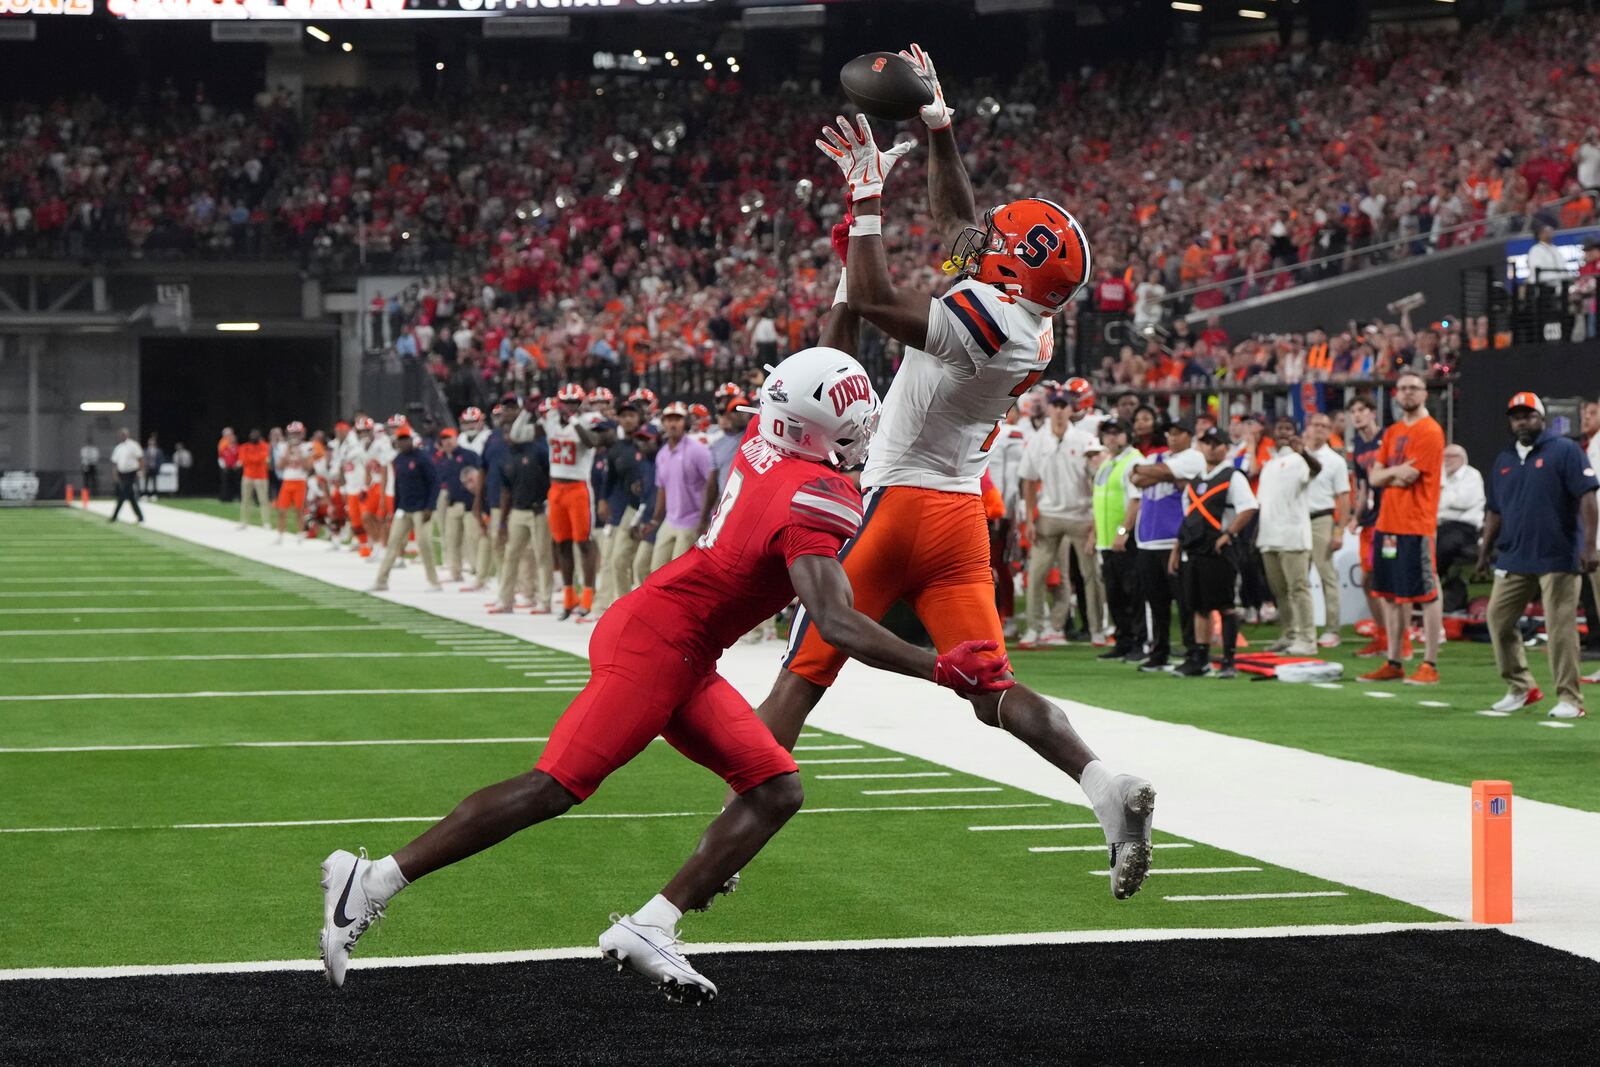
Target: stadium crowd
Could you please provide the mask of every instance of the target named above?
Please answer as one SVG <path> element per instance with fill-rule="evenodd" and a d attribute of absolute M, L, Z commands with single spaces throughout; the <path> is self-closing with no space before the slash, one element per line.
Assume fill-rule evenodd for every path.
<path fill-rule="evenodd" d="M 200 87 L 185 95 L 169 83 L 128 111 L 91 99 L 0 104 L 0 255 L 299 255 L 307 266 L 428 273 L 430 281 L 413 294 L 387 294 L 371 339 L 448 367 L 469 348 L 498 386 L 505 367 L 554 367 L 558 378 L 597 363 L 728 359 L 786 338 L 792 351 L 811 337 L 830 290 L 825 241 L 839 205 L 810 193 L 822 176 L 811 144 L 818 107 L 797 106 L 796 96 L 834 97 L 826 87 L 789 84 L 757 91 L 730 75 L 698 80 L 619 80 L 510 87 L 474 96 L 469 115 L 443 104 L 333 91 L 300 105 L 283 93 L 262 93 L 250 112 L 218 108 Z M 1052 194 L 1096 235 L 1096 264 L 1135 317 L 1209 307 L 1367 263 L 1521 229 L 1541 210 L 1566 227 L 1593 222 L 1600 179 L 1600 20 L 1565 12 L 1471 31 L 1465 38 L 1391 34 L 1354 45 L 1177 54 L 1157 72 L 1129 62 L 1054 81 L 1034 67 L 1008 83 L 975 81 L 958 104 L 958 127 L 980 203 L 997 203 L 1042 179 L 1040 160 L 1067 160 Z M 943 250 L 931 247 L 924 215 L 890 228 L 892 245 L 918 251 L 930 276 Z M 439 308 L 480 309 L 465 346 Z M 1361 250 L 1397 238 L 1403 243 L 1379 254 Z M 1470 70 L 1454 69 L 1458 54 L 1474 56 Z M 1268 271 L 1317 260 L 1306 270 Z"/>

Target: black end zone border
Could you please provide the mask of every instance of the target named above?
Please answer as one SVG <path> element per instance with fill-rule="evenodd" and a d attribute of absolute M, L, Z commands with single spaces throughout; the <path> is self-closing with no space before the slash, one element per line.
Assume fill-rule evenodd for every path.
<path fill-rule="evenodd" d="M 1108 943 L 990 948 L 766 952 L 698 956 L 697 961 L 722 990 L 721 999 L 703 1009 L 667 1004 L 639 977 L 586 961 L 355 970 L 343 991 L 329 990 L 319 974 L 300 972 L 0 982 L 0 1061 L 12 1064 L 54 1062 L 529 1063 L 1285 1063 L 1420 1062 L 1581 1063 L 1600 1055 L 1600 964 L 1491 930 L 1341 936 Z"/>

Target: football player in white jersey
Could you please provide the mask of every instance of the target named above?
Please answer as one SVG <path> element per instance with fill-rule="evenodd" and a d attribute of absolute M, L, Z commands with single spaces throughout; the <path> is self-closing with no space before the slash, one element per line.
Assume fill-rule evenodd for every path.
<path fill-rule="evenodd" d="M 313 458 L 311 446 L 305 439 L 305 425 L 295 420 L 286 426 L 286 436 L 277 464 L 280 480 L 280 491 L 276 502 L 277 518 L 277 543 L 283 543 L 286 527 L 294 531 L 296 545 L 300 540 L 299 534 L 302 529 L 307 502 L 308 484 Z M 292 526 L 287 525 L 287 516 L 291 510 L 295 516 Z"/>
<path fill-rule="evenodd" d="M 1065 309 L 1091 272 L 1089 245 L 1079 225 L 1058 203 L 1031 197 L 995 207 L 979 219 L 932 62 L 916 45 L 907 56 L 935 89 L 935 100 L 921 112 L 929 131 L 929 199 L 936 231 L 955 239 L 947 270 L 958 279 L 943 295 L 900 289 L 892 282 L 881 232 L 884 179 L 909 145 L 879 151 L 865 116 L 825 128 L 817 145 L 844 173 L 853 211 L 848 257 L 848 299 L 851 309 L 906 346 L 863 472 L 866 521 L 842 558 L 860 611 L 876 619 L 901 598 L 911 603 L 939 649 L 975 634 L 1005 647 L 991 576 L 988 528 L 978 484 L 1009 407 L 1042 377 L 1053 355 L 1052 316 Z M 1023 685 L 971 700 L 981 722 L 1004 728 L 1081 783 L 1106 834 L 1111 859 L 1110 888 L 1118 900 L 1136 893 L 1148 872 L 1154 788 L 1141 777 L 1112 774 L 1075 732 L 1062 709 Z M 786 668 L 759 712 L 779 741 L 792 746 L 807 715 L 834 680 L 845 656 L 822 640 L 802 610 L 793 630 Z"/>
<path fill-rule="evenodd" d="M 459 416 L 459 426 L 458 447 L 464 448 L 482 457 L 484 448 L 492 431 L 486 425 L 484 413 L 476 406 L 464 409 Z"/>
<path fill-rule="evenodd" d="M 586 396 L 581 386 L 569 382 L 557 392 L 557 404 L 545 417 L 544 426 L 549 445 L 551 482 L 547 512 L 557 565 L 564 579 L 562 619 L 587 616 L 592 608 L 598 565 L 598 552 L 591 537 L 593 506 L 590 484 L 594 451 L 599 439 L 593 427 L 601 419 L 597 413 L 582 411 Z M 574 544 L 582 560 L 584 580 L 581 596 L 575 587 Z"/>

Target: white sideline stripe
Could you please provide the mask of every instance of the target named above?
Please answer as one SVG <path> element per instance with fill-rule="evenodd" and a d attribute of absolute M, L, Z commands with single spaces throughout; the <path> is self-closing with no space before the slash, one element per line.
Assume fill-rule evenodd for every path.
<path fill-rule="evenodd" d="M 264 633 L 293 633 L 339 631 L 362 632 L 396 630 L 394 626 L 375 624 L 351 625 L 316 625 L 269 627 L 206 627 L 103 628 L 91 629 L 65 628 L 34 630 L 0 630 L 0 637 L 33 636 L 135 635 L 171 634 Z"/>
<path fill-rule="evenodd" d="M 565 672 L 551 672 L 544 670 L 536 670 L 534 671 L 525 671 L 523 676 L 544 678 L 554 681 L 588 680 L 591 675 L 587 672 Z"/>
<path fill-rule="evenodd" d="M 466 656 L 470 654 L 449 651 L 363 652 L 329 652 L 195 654 L 181 654 L 177 655 L 6 658 L 6 666 L 22 664 L 59 664 L 82 663 L 231 661 L 238 660 L 358 659 L 402 658 L 409 659 L 425 657 L 433 658 Z"/>
<path fill-rule="evenodd" d="M 0 696 L 0 702 L 36 702 L 82 700 L 163 700 L 247 697 L 257 698 L 282 697 L 474 694 L 515 693 L 549 691 L 540 687 L 473 687 L 370 689 L 271 690 L 237 691 L 205 691 L 154 693 L 101 693 L 10 695 Z"/>
<path fill-rule="evenodd" d="M 0 578 L 0 583 L 9 584 L 36 584 L 41 583 L 64 584 L 86 584 L 91 583 L 102 584 L 113 575 L 86 576 L 69 576 L 53 577 L 45 576 Z M 246 581 L 250 580 L 237 575 L 215 576 L 125 576 L 144 583 Z"/>
<path fill-rule="evenodd" d="M 1449 708 L 1451 705 L 1447 702 L 1428 700 L 1421 700 L 1417 702 L 1420 706 L 1434 708 Z"/>
<path fill-rule="evenodd" d="M 1159 868 L 1154 866 L 1146 873 L 1150 875 L 1199 874 L 1261 873 L 1264 868 L 1257 866 L 1232 866 L 1228 867 Z M 1109 877 L 1110 870 L 1094 870 L 1086 873 L 1092 876 L 1100 876 Z"/>
<path fill-rule="evenodd" d="M 907 757 L 844 757 L 842 758 L 828 758 L 796 760 L 802 766 L 850 764 L 903 763 Z"/>
<path fill-rule="evenodd" d="M 1273 938 L 1371 935 L 1413 931 L 1451 932 L 1486 928 L 1471 923 L 1446 921 L 1434 923 L 1380 923 L 1239 928 L 1174 928 L 1065 931 L 966 936 L 816 941 L 709 943 L 694 945 L 695 955 L 765 952 L 848 951 L 883 949 L 964 948 L 1140 942 L 1247 940 Z M 320 959 L 299 959 L 88 967 L 38 967 L 0 970 L 0 981 L 51 979 L 90 979 L 321 970 Z M 593 944 L 571 947 L 526 950 L 389 957 L 361 957 L 351 961 L 351 970 L 371 970 L 418 967 L 544 962 L 597 958 Z"/>
<path fill-rule="evenodd" d="M 431 746 L 448 745 L 512 744 L 545 743 L 549 737 L 486 737 L 481 738 L 385 739 L 345 740 L 261 741 L 247 741 L 200 743 L 164 743 L 0 748 L 0 754 L 111 752 L 194 750 L 234 748 L 309 748 L 423 745 Z"/>
<path fill-rule="evenodd" d="M 114 591 L 92 590 L 7 591 L 0 592 L 0 598 L 56 598 L 79 597 L 116 597 L 188 595 L 186 590 L 178 589 L 156 590 L 120 589 Z M 230 596 L 251 596 L 274 595 L 292 591 L 274 588 L 230 590 Z M 241 607 L 252 607 L 255 605 L 241 605 Z"/>
<path fill-rule="evenodd" d="M 366 817 L 341 819 L 130 825 L 67 826 L 63 827 L 0 827 L 0 834 L 105 832 L 114 831 L 289 828 L 324 826 L 406 823 L 432 823 L 440 821 L 444 816 L 409 816 L 405 817 Z M 988 807 L 980 805 L 955 805 L 951 806 L 878 806 L 815 808 L 802 808 L 800 814 L 820 814 L 878 812 L 920 812 L 970 809 Z M 612 813 L 570 813 L 557 817 L 562 819 L 605 820 L 697 817 L 706 819 L 715 818 L 721 812 L 676 812 Z M 999 805 L 995 807 L 1046 807 L 1046 803 L 1033 804 Z"/>
<path fill-rule="evenodd" d="M 1567 729 L 1574 728 L 1575 724 L 1566 722 L 1541 721 L 1536 723 L 1537 726 L 1552 728 Z"/>
<path fill-rule="evenodd" d="M 931 771 L 929 772 L 872 773 L 823 774 L 815 776 L 818 780 L 872 780 L 895 779 L 932 778 L 944 778 L 953 776 L 951 771 Z"/>
<path fill-rule="evenodd" d="M 924 794 L 983 793 L 1002 792 L 1001 786 L 983 786 L 979 787 L 911 788 L 913 789 L 863 790 L 861 795 L 868 796 L 878 796 Z"/>
<path fill-rule="evenodd" d="M 1101 826 L 1097 823 L 1071 823 L 1069 824 L 1029 824 L 968 826 L 968 830 L 974 832 L 999 831 L 1032 831 L 1086 829 L 1097 829 Z"/>
<path fill-rule="evenodd" d="M 1395 697 L 1395 693 L 1378 690 L 1364 690 L 1363 695 L 1374 698 L 1381 699 L 1389 699 Z"/>
<path fill-rule="evenodd" d="M 7 614 L 75 615 L 200 613 L 277 612 L 295 611 L 309 613 L 315 610 L 335 610 L 304 603 L 291 604 L 272 604 L 210 605 L 194 607 L 167 605 L 156 607 L 109 607 L 101 606 L 36 608 L 32 607 L 6 608 Z"/>
<path fill-rule="evenodd" d="M 1108 847 L 1104 844 L 1091 844 L 1089 845 L 1043 846 L 1033 846 L 1028 848 L 1029 853 L 1099 852 L 1103 852 Z M 1192 843 L 1182 842 L 1156 843 L 1150 847 L 1157 849 L 1172 849 L 1181 848 L 1186 849 L 1194 847 Z"/>
<path fill-rule="evenodd" d="M 802 751 L 825 751 L 858 750 L 864 748 L 861 743 L 847 744 L 807 745 L 796 745 L 791 751 L 797 752 Z"/>
<path fill-rule="evenodd" d="M 1344 891 L 1301 891 L 1295 892 L 1224 894 L 1175 895 L 1164 896 L 1162 900 L 1172 902 L 1192 902 L 1285 899 L 1344 897 L 1350 895 Z"/>

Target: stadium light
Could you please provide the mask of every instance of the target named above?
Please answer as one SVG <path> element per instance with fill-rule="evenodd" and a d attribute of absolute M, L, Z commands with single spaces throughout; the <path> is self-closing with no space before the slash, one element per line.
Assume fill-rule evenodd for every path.
<path fill-rule="evenodd" d="M 741 69 L 740 65 L 736 63 L 732 63 L 730 67 L 731 72 L 736 74 L 740 73 Z"/>
<path fill-rule="evenodd" d="M 670 61 L 670 65 L 673 67 L 678 67 L 680 64 L 679 60 L 673 57 Z"/>
<path fill-rule="evenodd" d="M 342 42 L 341 49 L 346 53 L 352 53 L 354 47 L 351 42 Z"/>
<path fill-rule="evenodd" d="M 119 401 L 86 401 L 79 404 L 80 412 L 107 413 L 120 413 L 126 409 L 126 403 Z"/>
<path fill-rule="evenodd" d="M 641 49 L 634 49 L 632 54 L 635 59 L 643 58 L 644 54 Z"/>
<path fill-rule="evenodd" d="M 261 327 L 259 322 L 218 322 L 215 328 L 220 332 L 258 332 Z"/>
<path fill-rule="evenodd" d="M 737 61 L 735 57 L 729 56 L 726 61 L 730 67 L 737 66 Z"/>
<path fill-rule="evenodd" d="M 435 63 L 435 70 L 442 72 L 445 68 L 445 63 L 442 61 L 440 61 Z"/>
<path fill-rule="evenodd" d="M 702 62 L 702 66 L 704 70 L 709 72 L 714 69 L 714 65 L 708 61 Z"/>
<path fill-rule="evenodd" d="M 1170 7 L 1174 10 L 1185 12 L 1198 13 L 1203 11 L 1203 6 L 1198 3 L 1181 2 L 1183 0 L 1173 0 Z"/>
<path fill-rule="evenodd" d="M 1240 9 L 1238 13 L 1240 17 L 1250 19 L 1263 19 L 1267 18 L 1266 12 L 1258 10 L 1248 9 Z"/>
<path fill-rule="evenodd" d="M 696 54 L 696 62 L 704 63 L 707 58 L 704 53 Z"/>
<path fill-rule="evenodd" d="M 304 30 L 308 35 L 323 43 L 327 43 L 331 40 L 331 36 L 325 31 L 314 25 L 307 25 Z"/>
<path fill-rule="evenodd" d="M 676 57 L 674 52 L 669 50 L 664 53 L 664 58 L 670 61 L 674 61 Z"/>

